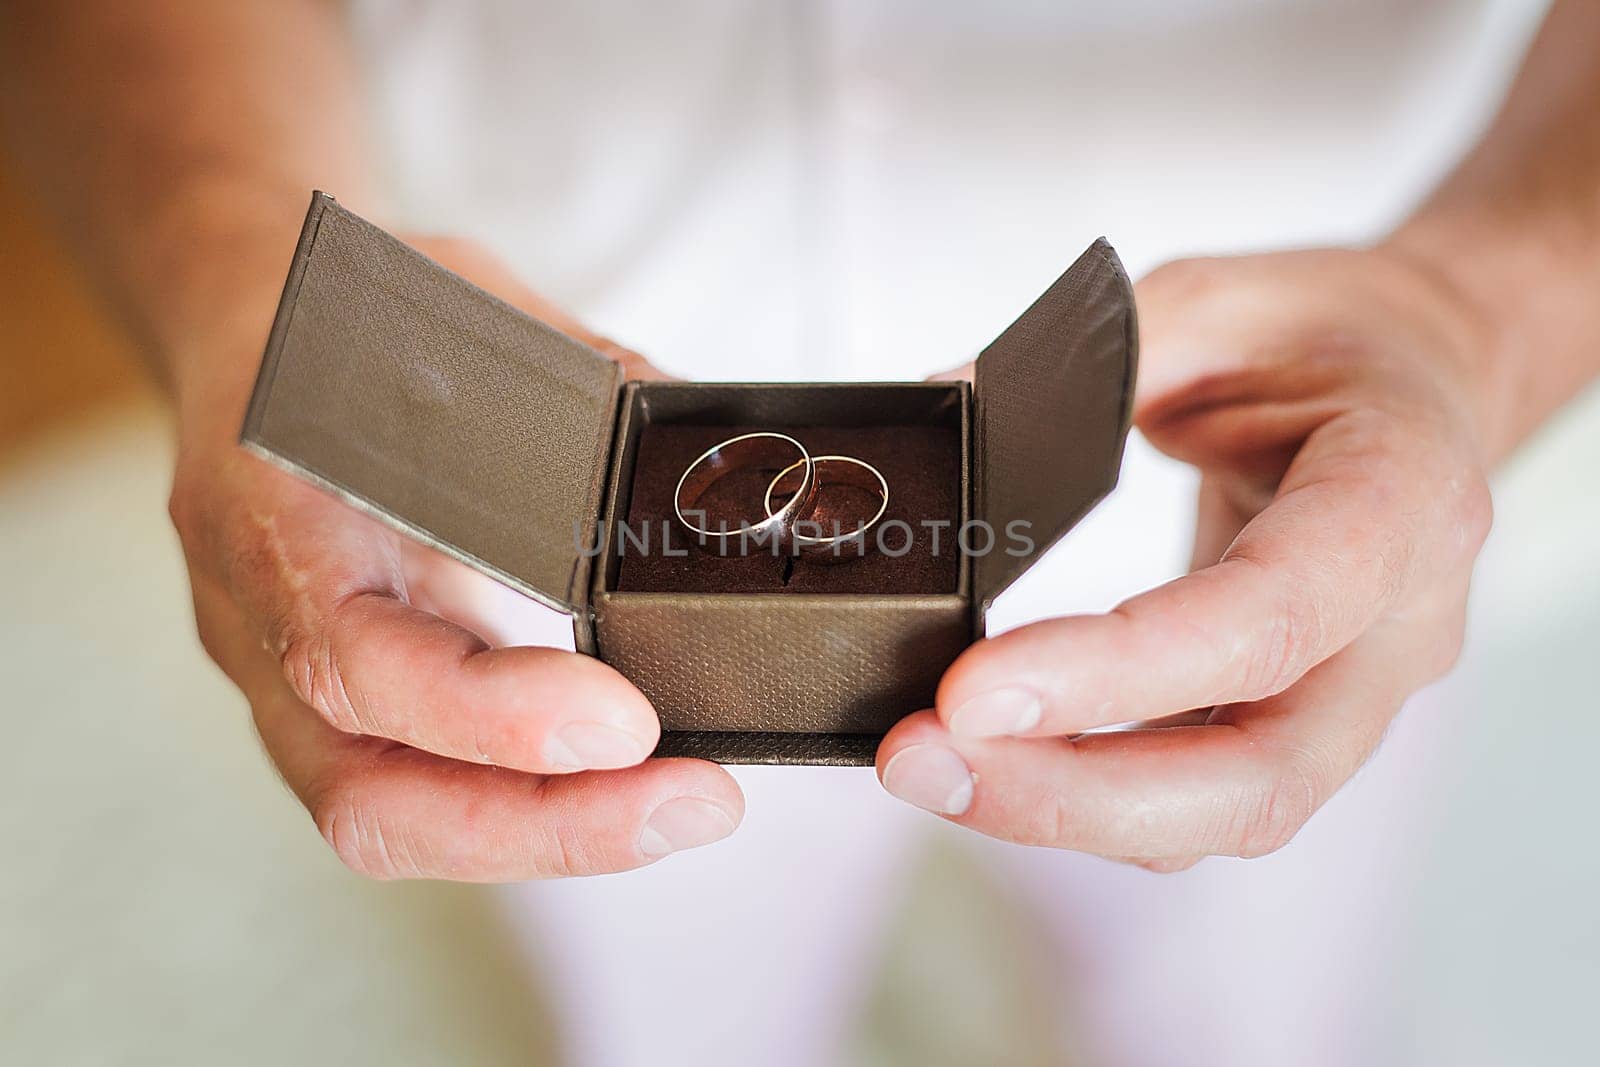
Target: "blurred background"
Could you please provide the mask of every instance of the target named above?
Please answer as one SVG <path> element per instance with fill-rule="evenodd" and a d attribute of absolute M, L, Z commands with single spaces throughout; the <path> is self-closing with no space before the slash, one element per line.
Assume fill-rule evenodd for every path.
<path fill-rule="evenodd" d="M 242 699 L 204 657 L 194 636 L 181 555 L 164 513 L 173 443 L 163 403 L 0 157 L 0 702 L 8 735 L 0 754 L 0 1059 L 10 1063 L 343 1062 L 557 1063 L 576 1040 L 565 1023 L 597 986 L 550 962 L 576 909 L 606 910 L 619 881 L 511 890 L 360 882 L 338 865 L 259 753 Z M 1376 760 L 1273 863 L 1279 890 L 1250 915 L 1253 864 L 1213 860 L 1170 880 L 1074 858 L 1027 856 L 900 811 L 902 870 L 870 893 L 893 900 L 843 933 L 869 946 L 834 998 L 842 1021 L 826 1041 L 844 1063 L 1094 1062 L 1076 1017 L 1093 1012 L 1097 1028 L 1225 1027 L 1207 990 L 1225 953 L 1283 1018 L 1259 1037 L 1261 1051 L 1293 1051 L 1301 1007 L 1330 997 L 1357 1007 L 1334 1014 L 1335 1037 L 1366 1063 L 1580 1063 L 1592 1056 L 1591 998 L 1600 985 L 1600 854 L 1593 848 L 1594 752 L 1600 749 L 1600 492 L 1600 394 L 1592 389 L 1523 450 L 1496 481 L 1497 520 L 1475 589 L 1468 649 L 1455 675 L 1417 698 Z M 1077 228 L 1110 231 L 1136 273 L 1181 252 L 1360 238 L 1394 217 L 1470 140 L 1506 84 L 1539 4 L 1411 4 L 1427 63 L 1406 78 L 1367 86 L 1388 125 L 1317 112 L 1314 99 L 1261 100 L 1238 88 L 1271 79 L 1263 60 L 1327 39 L 1330 23 L 1311 21 L 1259 32 L 1223 26 L 1206 66 L 1172 73 L 1157 42 L 1115 38 L 1138 52 L 1139 107 L 1152 116 L 1165 93 L 1221 94 L 1232 110 L 1200 134 L 1106 121 L 1093 163 L 1080 164 Z M 1188 518 L 1188 476 L 1135 441 L 1120 492 L 1047 560 L 1008 620 L 1114 600 L 1176 568 Z M 797 862 L 829 851 L 852 806 L 889 807 L 866 771 L 831 774 L 826 797 L 798 795 L 774 769 L 742 771 L 752 820 L 802 826 Z M 1113 943 L 1056 915 L 1076 892 L 1104 900 L 1111 886 L 1123 903 L 1083 909 L 1078 918 L 1132 927 L 1157 959 L 1163 930 L 1216 923 L 1212 958 L 1170 959 L 1162 976 L 1117 973 Z M 679 1026 L 710 1048 L 738 1048 L 738 1012 L 677 1021 L 652 1014 L 642 989 L 635 1030 L 603 1047 L 646 1055 L 661 1028 Z M 624 322 L 623 340 L 660 337 L 669 367 L 715 374 L 685 353 L 705 338 L 663 320 L 665 301 Z M 739 840 L 674 862 L 684 893 L 738 884 Z M 880 138 L 896 123 L 891 71 L 853 96 L 849 120 Z M 1331 858 L 1375 885 L 1352 915 L 1316 884 Z M 938 345 L 961 355 L 931 320 L 902 345 L 909 377 Z M 1272 109 L 1310 108 L 1300 141 L 1266 143 Z M 625 284 L 595 292 L 582 308 L 606 326 L 632 299 Z M 857 295 L 916 303 L 930 290 L 866 280 Z M 1096 986 L 1149 993 L 1097 1011 Z M 650 931 L 617 916 L 615 952 Z M 1121 552 L 1147 558 L 1107 575 L 1094 562 Z M 455 228 L 492 230 L 492 197 L 477 218 L 449 220 Z M 1225 147 L 1256 136 L 1261 158 L 1243 161 Z M 763 996 L 812 996 L 802 971 L 791 989 L 764 987 Z M 1298 879 L 1304 908 L 1283 910 L 1282 886 Z M 885 342 L 844 328 L 840 350 Z M 1285 949 L 1283 928 L 1327 930 Z M 1182 158 L 1182 194 L 1162 162 Z M 538 893 L 545 919 L 530 922 L 525 902 Z M 1079 1009 L 1044 991 L 1077 988 Z M 879 278 L 866 251 L 852 269 Z"/>

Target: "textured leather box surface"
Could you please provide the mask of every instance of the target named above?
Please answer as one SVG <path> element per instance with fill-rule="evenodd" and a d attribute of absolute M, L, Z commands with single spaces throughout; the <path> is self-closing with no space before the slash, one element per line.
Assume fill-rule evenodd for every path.
<path fill-rule="evenodd" d="M 974 385 L 748 385 L 623 384 L 616 364 L 466 282 L 318 193 L 313 196 L 241 435 L 243 445 L 408 533 L 573 617 L 576 647 L 615 665 L 655 702 L 665 725 L 660 754 L 699 756 L 728 762 L 870 764 L 876 740 L 897 718 L 927 705 L 944 667 L 982 630 L 987 605 L 1114 487 L 1126 436 L 1136 365 L 1137 334 L 1131 286 L 1108 243 L 1097 241 L 979 356 Z M 959 514 L 1001 531 L 1022 523 L 1034 547 L 1026 553 L 991 552 L 961 559 L 956 585 L 947 592 L 772 595 L 693 591 L 638 593 L 619 586 L 611 541 L 625 506 L 641 428 L 652 417 L 795 426 L 911 417 L 921 400 L 938 394 L 956 406 L 960 430 Z"/>

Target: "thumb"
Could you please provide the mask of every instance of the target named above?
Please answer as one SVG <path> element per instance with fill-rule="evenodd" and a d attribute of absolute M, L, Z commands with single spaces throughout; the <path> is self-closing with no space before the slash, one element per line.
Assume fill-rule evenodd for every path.
<path fill-rule="evenodd" d="M 959 366 L 930 375 L 927 380 L 932 381 L 972 381 L 975 369 L 975 362 L 970 361 Z"/>
<path fill-rule="evenodd" d="M 596 337 L 590 344 L 607 357 L 622 365 L 628 379 L 646 381 L 677 380 L 676 376 L 667 373 L 656 367 L 640 354 L 607 339 Z"/>

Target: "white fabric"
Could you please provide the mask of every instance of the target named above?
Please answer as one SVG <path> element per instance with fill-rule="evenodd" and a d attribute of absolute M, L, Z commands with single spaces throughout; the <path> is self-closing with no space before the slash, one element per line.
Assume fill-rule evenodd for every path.
<path fill-rule="evenodd" d="M 1474 137 L 1505 88 L 1543 4 L 1359 0 L 1336 4 L 1242 0 L 1103 4 L 896 2 L 436 3 L 367 0 L 354 15 L 400 215 L 412 225 L 484 238 L 536 286 L 671 371 L 688 377 L 757 380 L 916 378 L 970 358 L 1098 234 L 1108 234 L 1136 275 L 1175 255 L 1370 238 L 1396 219 Z M 903 857 L 933 821 L 884 796 L 868 771 L 739 770 L 750 804 L 746 825 L 730 842 L 623 877 L 515 888 L 506 897 L 547 961 L 582 1063 L 723 1062 L 730 1049 L 759 1050 L 762 1063 L 825 1063 L 866 966 Z M 1425 762 L 1430 716 L 1415 707 L 1373 765 L 1283 854 L 1247 865 L 1216 862 L 1165 880 L 1079 856 L 977 844 L 1044 911 L 1052 944 L 1085 969 L 1073 1011 L 1105 1063 L 1363 1063 L 1379 1042 L 1373 960 L 1381 959 Z M 1180 570 L 1192 519 L 1192 475 L 1133 441 L 1121 490 L 1001 602 L 1000 623 L 1107 606 Z M 1313 968 L 1317 993 L 1283 980 L 1283 969 Z"/>

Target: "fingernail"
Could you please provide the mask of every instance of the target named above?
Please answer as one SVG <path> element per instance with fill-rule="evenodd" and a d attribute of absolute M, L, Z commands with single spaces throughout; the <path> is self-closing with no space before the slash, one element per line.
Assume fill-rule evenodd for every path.
<path fill-rule="evenodd" d="M 932 812 L 948 815 L 961 815 L 970 807 L 973 797 L 975 778 L 959 754 L 942 745 L 924 743 L 912 745 L 896 753 L 885 767 L 883 781 L 886 790 L 903 801 Z"/>
<path fill-rule="evenodd" d="M 649 754 L 647 743 L 635 735 L 608 725 L 592 722 L 573 722 L 562 727 L 546 740 L 544 755 L 552 765 L 567 770 L 602 769 L 635 766 Z"/>
<path fill-rule="evenodd" d="M 693 797 L 679 797 L 665 802 L 656 808 L 647 821 L 640 835 L 639 848 L 646 857 L 658 858 L 675 852 L 708 844 L 728 836 L 735 828 L 734 820 L 723 808 L 710 801 Z"/>
<path fill-rule="evenodd" d="M 953 712 L 949 720 L 949 728 L 954 733 L 971 737 L 986 737 L 1021 734 L 1031 730 L 1038 725 L 1042 717 L 1042 703 L 1038 695 L 1030 690 L 1019 688 L 1001 688 L 971 697 Z"/>

